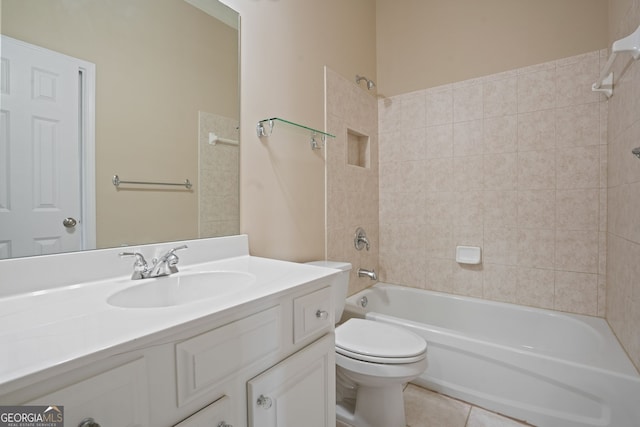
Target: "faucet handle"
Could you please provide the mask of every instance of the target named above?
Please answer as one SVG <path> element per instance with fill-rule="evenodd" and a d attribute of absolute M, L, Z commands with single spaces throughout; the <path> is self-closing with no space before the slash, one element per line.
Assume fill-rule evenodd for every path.
<path fill-rule="evenodd" d="M 177 266 L 179 259 L 175 252 L 179 250 L 184 249 L 188 247 L 187 245 L 182 245 L 177 247 L 173 248 L 168 251 L 158 259 L 154 258 L 153 261 L 152 275 L 155 276 L 170 275 L 178 272 Z"/>
<path fill-rule="evenodd" d="M 134 263 L 134 267 L 144 266 L 148 265 L 144 257 L 141 253 L 137 252 L 122 252 L 118 254 L 121 257 L 133 256 L 137 258 L 136 259 Z"/>
<path fill-rule="evenodd" d="M 174 255 L 175 251 L 176 251 L 188 248 L 189 247 L 185 244 L 171 249 L 166 253 L 167 258 L 173 255 L 176 256 Z"/>
<path fill-rule="evenodd" d="M 366 250 L 369 251 L 370 249 L 370 244 L 365 231 L 362 227 L 358 227 L 355 232 L 354 245 L 357 250 L 361 250 L 366 247 Z"/>
<path fill-rule="evenodd" d="M 176 247 L 169 250 L 165 255 L 161 257 L 161 260 L 165 260 L 168 264 L 176 266 L 175 265 L 178 263 L 179 259 L 175 253 L 176 251 L 188 248 L 188 246 L 186 245 L 182 245 L 177 247 Z"/>
<path fill-rule="evenodd" d="M 121 252 L 118 256 L 123 257 L 133 256 L 136 258 L 133 267 L 134 267 L 134 271 L 131 278 L 135 280 L 143 278 L 145 273 L 148 271 L 148 265 L 144 257 L 141 253 L 137 252 Z"/>
<path fill-rule="evenodd" d="M 177 265 L 179 261 L 179 260 L 178 256 L 174 253 L 178 250 L 185 249 L 189 246 L 185 245 L 181 245 L 181 246 L 171 249 L 167 254 L 166 262 L 168 266 L 171 275 L 172 274 L 178 272 Z"/>

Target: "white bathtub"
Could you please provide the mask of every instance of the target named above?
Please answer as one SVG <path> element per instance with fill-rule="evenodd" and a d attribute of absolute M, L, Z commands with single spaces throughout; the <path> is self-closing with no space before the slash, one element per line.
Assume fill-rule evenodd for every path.
<path fill-rule="evenodd" d="M 589 426 L 640 427 L 640 377 L 604 319 L 556 312 L 379 283 L 374 286 L 348 298 L 345 314 L 404 326 L 425 338 L 428 343 L 428 368 L 415 382 L 419 385 L 541 427 Z M 366 296 L 368 303 L 364 309 L 359 302 Z"/>

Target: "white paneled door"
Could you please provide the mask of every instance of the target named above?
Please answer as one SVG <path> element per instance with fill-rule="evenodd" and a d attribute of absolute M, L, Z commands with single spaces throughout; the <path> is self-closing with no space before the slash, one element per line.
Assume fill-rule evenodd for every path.
<path fill-rule="evenodd" d="M 0 155 L 0 259 L 5 258 L 56 253 L 83 249 L 95 242 L 95 214 L 83 199 L 83 176 L 93 173 L 93 85 L 95 68 L 92 64 L 46 49 L 2 36 L 1 54 Z"/>

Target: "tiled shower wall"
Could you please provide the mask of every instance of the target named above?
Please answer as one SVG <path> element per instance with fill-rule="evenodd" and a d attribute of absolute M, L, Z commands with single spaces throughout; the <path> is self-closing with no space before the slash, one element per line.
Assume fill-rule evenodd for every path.
<path fill-rule="evenodd" d="M 199 199 L 199 237 L 215 237 L 239 234 L 239 146 L 219 143 L 213 145 L 209 143 L 209 133 L 213 131 L 218 137 L 233 140 L 238 140 L 238 121 L 233 119 L 205 112 L 199 111 L 199 179 L 198 183 Z"/>
<path fill-rule="evenodd" d="M 386 282 L 538 307 L 601 316 L 605 315 L 606 225 L 607 104 L 604 96 L 590 91 L 607 57 L 605 51 L 586 54 L 480 78 L 379 100 L 380 278 Z M 479 265 L 463 265 L 455 262 L 455 245 L 481 246 L 484 261 Z"/>
<path fill-rule="evenodd" d="M 346 261 L 352 264 L 349 289 L 349 295 L 376 283 L 368 278 L 359 278 L 355 272 L 360 268 L 378 271 L 378 250 L 379 244 L 378 221 L 378 143 L 377 102 L 375 97 L 360 86 L 327 68 L 325 75 L 327 130 L 337 138 L 329 138 L 326 144 L 327 214 L 327 259 L 337 261 Z M 356 251 L 354 243 L 355 231 L 358 226 L 364 228 L 370 241 L 370 250 Z M 358 139 L 361 147 L 355 147 L 353 139 Z M 352 155 L 355 148 L 359 155 Z"/>
<path fill-rule="evenodd" d="M 608 217 L 607 308 L 607 320 L 620 340 L 636 367 L 640 368 L 640 161 L 631 154 L 631 150 L 640 145 L 640 62 L 630 62 L 629 55 L 623 54 L 616 59 L 614 66 L 615 85 L 613 97 L 609 100 L 608 165 Z M 630 34 L 640 25 L 640 1 L 612 0 L 610 4 L 609 15 L 611 40 L 617 40 Z"/>

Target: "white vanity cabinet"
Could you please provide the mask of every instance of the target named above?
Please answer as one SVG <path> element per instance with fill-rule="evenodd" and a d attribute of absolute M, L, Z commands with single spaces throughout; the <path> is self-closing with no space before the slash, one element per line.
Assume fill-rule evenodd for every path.
<path fill-rule="evenodd" d="M 316 281 L 215 314 L 109 351 L 107 355 L 94 355 L 84 362 L 74 362 L 66 366 L 54 366 L 47 372 L 36 374 L 8 393 L 0 384 L 0 404 L 60 405 L 64 407 L 65 426 L 76 427 L 89 417 L 102 427 L 205 427 L 284 426 L 331 427 L 335 425 L 335 386 L 333 316 L 333 303 L 328 279 Z M 271 408 L 255 404 L 261 395 L 272 400 Z"/>

